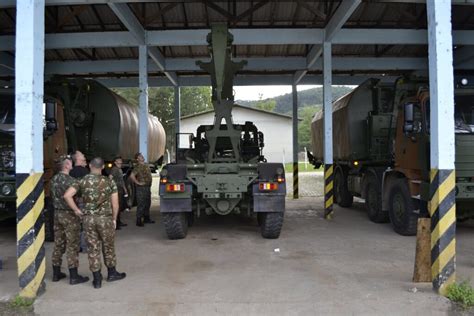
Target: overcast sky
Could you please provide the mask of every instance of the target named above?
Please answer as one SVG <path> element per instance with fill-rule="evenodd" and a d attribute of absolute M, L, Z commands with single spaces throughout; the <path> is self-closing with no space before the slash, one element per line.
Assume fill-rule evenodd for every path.
<path fill-rule="evenodd" d="M 280 85 L 276 86 L 234 86 L 235 96 L 235 100 L 258 100 L 261 94 L 263 99 L 269 98 L 285 94 L 292 92 L 292 86 L 288 85 Z M 318 87 L 320 87 L 316 85 L 298 85 L 296 90 L 300 91 Z"/>

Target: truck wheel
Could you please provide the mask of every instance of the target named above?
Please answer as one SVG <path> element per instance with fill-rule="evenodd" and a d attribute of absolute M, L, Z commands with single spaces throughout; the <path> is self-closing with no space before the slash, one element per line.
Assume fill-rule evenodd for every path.
<path fill-rule="evenodd" d="M 417 221 L 419 216 L 414 211 L 414 207 L 411 195 L 404 179 L 396 179 L 390 190 L 389 197 L 389 215 L 394 231 L 401 235 L 408 236 L 412 236 L 416 234 L 417 228 Z"/>
<path fill-rule="evenodd" d="M 336 171 L 334 181 L 334 193 L 335 203 L 342 207 L 351 207 L 353 203 L 353 198 L 352 194 L 348 191 L 347 184 L 347 179 L 344 175 L 342 170 L 340 168 L 336 168 Z"/>
<path fill-rule="evenodd" d="M 52 242 L 54 241 L 54 209 L 53 204 L 51 200 L 52 199 L 48 197 L 46 198 L 45 199 L 44 212 L 45 236 L 45 241 Z"/>
<path fill-rule="evenodd" d="M 262 213 L 261 222 L 261 233 L 262 237 L 269 239 L 275 239 L 279 237 L 281 230 L 283 222 L 284 214 L 283 212 L 270 212 L 266 213 Z"/>
<path fill-rule="evenodd" d="M 188 225 L 187 219 L 188 215 L 183 212 L 177 212 L 175 213 L 169 212 L 167 213 L 162 213 L 163 221 L 168 239 L 174 240 L 178 239 L 182 239 L 186 237 L 187 233 Z"/>
<path fill-rule="evenodd" d="M 384 223 L 389 221 L 388 212 L 382 211 L 382 202 L 381 185 L 377 181 L 376 177 L 371 174 L 368 178 L 366 187 L 365 198 L 365 204 L 368 216 L 371 221 L 377 223 Z"/>

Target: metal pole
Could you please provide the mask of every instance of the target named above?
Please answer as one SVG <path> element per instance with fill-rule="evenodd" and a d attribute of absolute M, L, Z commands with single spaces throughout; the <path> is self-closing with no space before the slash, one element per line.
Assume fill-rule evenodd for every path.
<path fill-rule="evenodd" d="M 293 107 L 292 112 L 293 116 L 292 120 L 293 126 L 293 198 L 298 200 L 299 196 L 299 189 L 298 184 L 299 186 L 298 171 L 298 116 L 297 93 L 297 85 L 293 83 L 292 87 Z"/>
<path fill-rule="evenodd" d="M 139 150 L 143 155 L 148 162 L 148 70 L 147 66 L 148 58 L 148 49 L 146 45 L 139 45 L 139 87 L 140 91 L 139 102 Z"/>
<path fill-rule="evenodd" d="M 178 86 L 174 88 L 174 111 L 175 125 L 176 145 L 176 149 L 179 148 L 179 138 L 178 134 L 180 133 L 180 128 L 181 106 L 180 101 L 181 103 L 180 94 L 180 87 Z"/>
<path fill-rule="evenodd" d="M 451 25 L 451 0 L 427 0 L 427 6 L 429 55 L 430 107 L 430 138 L 431 148 L 430 159 L 431 163 L 430 182 L 430 190 L 431 194 L 429 211 L 431 219 L 431 247 L 432 268 L 431 266 L 433 288 L 444 295 L 447 286 L 455 281 L 455 247 L 456 217 L 455 194 L 455 170 L 454 159 L 455 155 L 454 100 L 453 63 Z"/>
<path fill-rule="evenodd" d="M 44 25 L 45 5 L 44 0 L 17 1 L 16 33 L 15 84 L 15 139 L 17 211 L 17 257 L 20 292 L 20 296 L 31 298 L 35 297 L 44 290 L 45 260 L 45 250 L 44 246 L 45 228 L 42 212 L 44 207 L 43 174 L 43 113 L 44 37 Z"/>
<path fill-rule="evenodd" d="M 331 219 L 333 215 L 333 186 L 334 182 L 333 153 L 333 142 L 332 121 L 333 123 L 332 114 L 332 69 L 331 42 L 324 42 L 323 45 L 323 102 L 324 124 L 324 177 L 325 181 L 324 198 L 325 219 Z"/>

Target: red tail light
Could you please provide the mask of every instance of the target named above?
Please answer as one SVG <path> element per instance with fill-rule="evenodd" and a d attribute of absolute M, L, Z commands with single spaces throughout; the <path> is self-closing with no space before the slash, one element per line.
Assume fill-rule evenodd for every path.
<path fill-rule="evenodd" d="M 184 192 L 185 190 L 185 184 L 167 184 L 166 187 L 166 192 Z"/>
<path fill-rule="evenodd" d="M 278 189 L 278 183 L 268 182 L 263 182 L 259 183 L 259 190 L 262 191 L 274 191 Z"/>

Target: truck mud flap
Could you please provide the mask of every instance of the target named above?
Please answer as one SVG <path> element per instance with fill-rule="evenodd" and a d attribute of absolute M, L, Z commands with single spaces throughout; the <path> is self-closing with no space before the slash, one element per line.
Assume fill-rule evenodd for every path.
<path fill-rule="evenodd" d="M 161 198 L 160 201 L 160 212 L 162 213 L 173 212 L 191 212 L 192 210 L 191 198 L 170 198 L 172 199 Z"/>
<path fill-rule="evenodd" d="M 253 197 L 253 201 L 254 201 L 253 205 L 254 207 L 253 212 L 285 212 L 285 195 L 279 194 L 275 194 L 255 193 Z"/>

